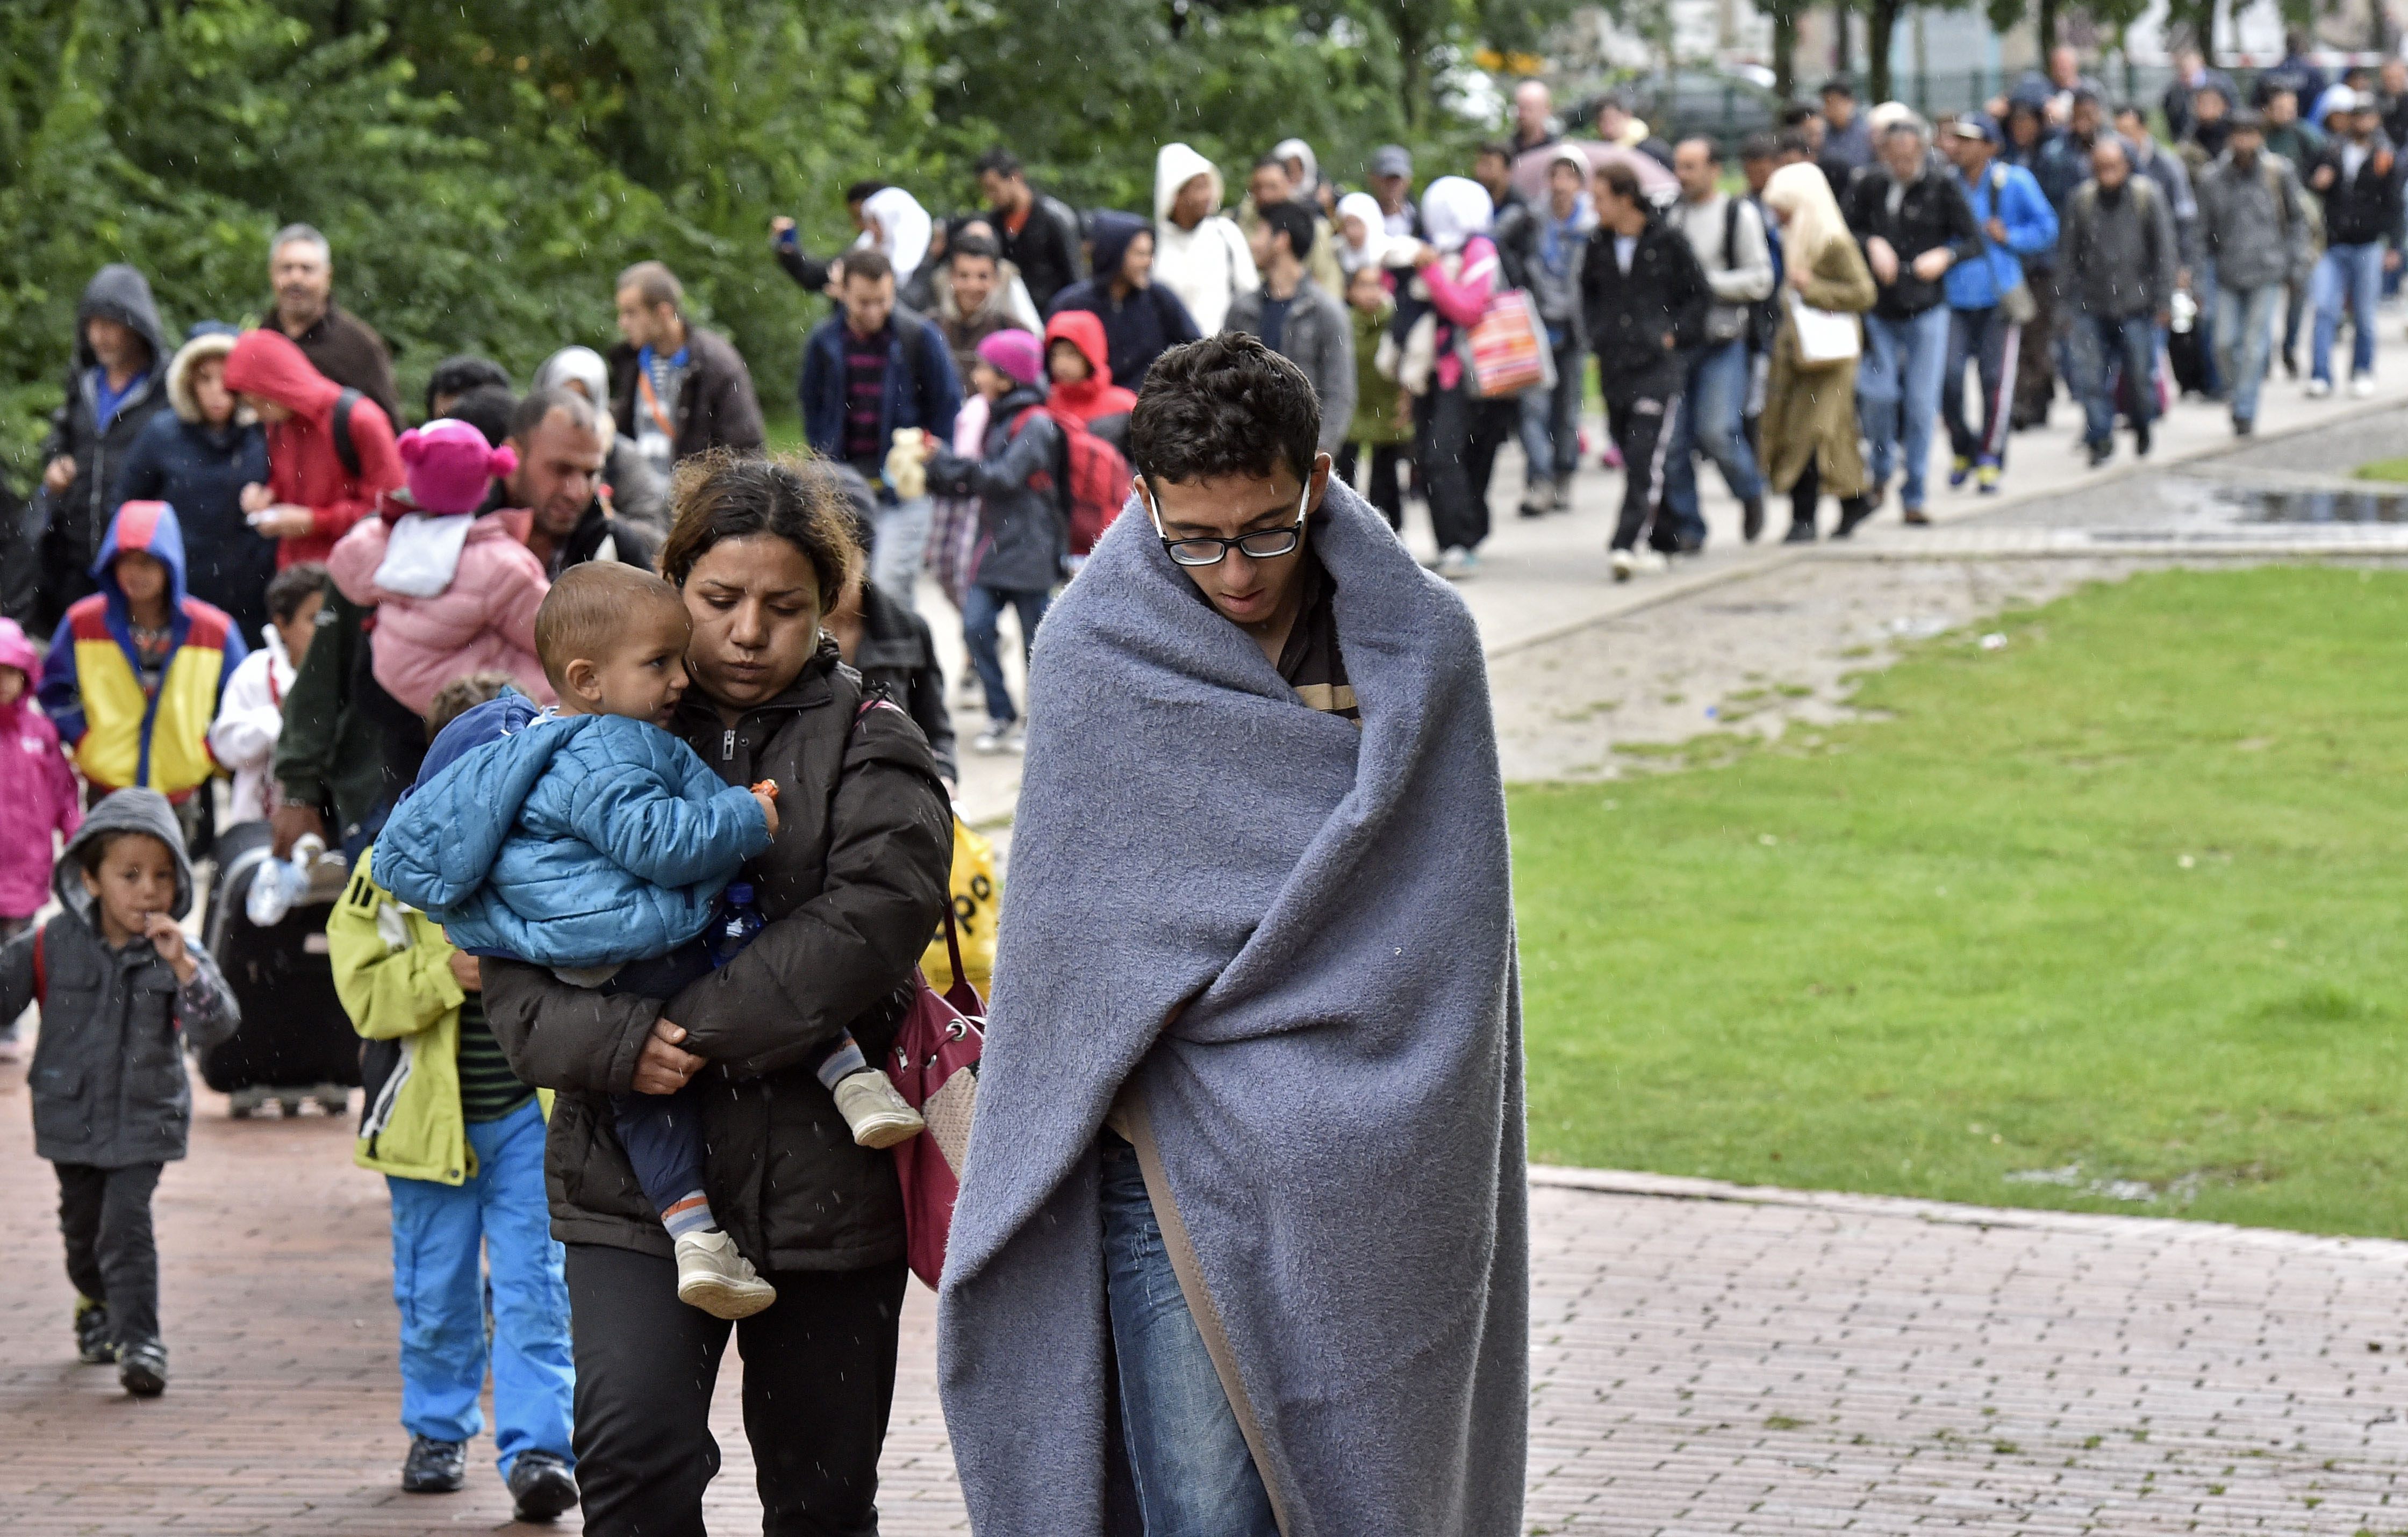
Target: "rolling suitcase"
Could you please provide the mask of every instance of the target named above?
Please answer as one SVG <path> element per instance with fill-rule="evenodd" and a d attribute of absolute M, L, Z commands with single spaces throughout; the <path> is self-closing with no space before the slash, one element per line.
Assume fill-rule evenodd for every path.
<path fill-rule="evenodd" d="M 201 1056 L 202 1076 L 209 1087 L 231 1096 L 233 1115 L 240 1119 L 275 1102 L 289 1116 L 312 1101 L 330 1114 L 347 1113 L 350 1089 L 360 1085 L 359 1041 L 336 992 L 325 934 L 326 922 L 350 875 L 338 854 L 315 865 L 309 890 L 277 925 L 264 928 L 251 923 L 244 909 L 251 886 L 272 857 L 272 833 L 264 822 L 228 828 L 218 844 L 218 869 L 204 927 L 204 940 L 241 1010 L 241 1026 L 232 1038 Z"/>

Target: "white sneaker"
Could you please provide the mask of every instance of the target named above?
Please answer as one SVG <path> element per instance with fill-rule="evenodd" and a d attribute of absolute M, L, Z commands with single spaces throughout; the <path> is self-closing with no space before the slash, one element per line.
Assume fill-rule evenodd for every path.
<path fill-rule="evenodd" d="M 926 1124 L 921 1113 L 910 1107 L 884 1072 L 873 1068 L 840 1078 L 833 1091 L 837 1107 L 852 1129 L 856 1144 L 873 1149 L 891 1147 L 924 1131 Z"/>
<path fill-rule="evenodd" d="M 2311 379 L 2305 386 L 2304 394 L 2307 398 L 2314 399 L 2324 398 L 2331 394 L 2332 386 L 2329 381 L 2318 379 Z"/>
<path fill-rule="evenodd" d="M 1612 553 L 1612 579 L 1617 582 L 1628 582 L 1637 569 L 1636 557 L 1629 550 L 1613 550 Z"/>
<path fill-rule="evenodd" d="M 713 1229 L 683 1233 L 675 1240 L 679 1300 L 721 1319 L 739 1319 L 760 1312 L 777 1300 L 774 1287 L 761 1278 L 724 1230 Z"/>
<path fill-rule="evenodd" d="M 1454 580 L 1470 575 L 1477 567 L 1476 558 L 1469 551 L 1456 547 L 1451 547 L 1441 552 L 1436 569 L 1441 577 Z"/>
<path fill-rule="evenodd" d="M 1028 744 L 1028 732 L 1023 732 L 1018 719 L 999 724 L 991 719 L 986 729 L 970 739 L 970 752 L 983 752 L 991 756 L 998 752 L 1025 752 Z"/>
<path fill-rule="evenodd" d="M 2369 398 L 2375 393 L 2375 380 L 2372 374 L 2360 374 L 2352 379 L 2349 385 L 2349 393 L 2353 398 Z"/>

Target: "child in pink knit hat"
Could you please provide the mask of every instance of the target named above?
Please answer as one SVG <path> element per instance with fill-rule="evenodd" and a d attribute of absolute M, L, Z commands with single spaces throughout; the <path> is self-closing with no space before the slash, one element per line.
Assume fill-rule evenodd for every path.
<path fill-rule="evenodd" d="M 41 654 L 15 622 L 0 617 L 0 943 L 17 936 L 50 899 L 51 873 L 55 860 L 53 832 L 72 837 L 81 822 L 77 782 L 55 728 L 36 705 L 34 688 L 41 668 Z M 0 1061 L 14 1061 L 19 1055 L 14 1020 L 0 1019 Z"/>
<path fill-rule="evenodd" d="M 361 520 L 337 545 L 328 561 L 329 573 L 348 599 L 379 609 L 371 643 L 374 677 L 397 701 L 423 716 L 445 683 L 477 671 L 498 670 L 511 675 L 523 694 L 542 704 L 555 698 L 535 651 L 534 620 L 550 585 L 540 560 L 524 546 L 529 514 L 522 510 L 478 511 L 486 504 L 493 481 L 512 474 L 518 462 L 510 447 L 493 447 L 474 424 L 441 418 L 404 434 L 396 446 L 406 469 L 406 487 L 384 496 L 374 518 Z"/>

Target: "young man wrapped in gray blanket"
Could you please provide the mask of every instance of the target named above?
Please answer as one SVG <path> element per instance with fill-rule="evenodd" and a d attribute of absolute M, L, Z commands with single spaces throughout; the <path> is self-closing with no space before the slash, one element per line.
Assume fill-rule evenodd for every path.
<path fill-rule="evenodd" d="M 1467 610 L 1316 452 L 1320 409 L 1304 374 L 1250 336 L 1226 334 L 1168 351 L 1150 372 L 1132 418 L 1133 496 L 1041 627 L 1032 663 L 1027 754 L 977 1112 L 940 1298 L 940 1382 L 963 1489 L 982 1537 L 1137 1532 L 1154 1537 L 1435 1537 L 1520 1530 L 1527 1419 L 1527 1254 L 1521 1033 L 1505 815 L 1483 653 Z"/>

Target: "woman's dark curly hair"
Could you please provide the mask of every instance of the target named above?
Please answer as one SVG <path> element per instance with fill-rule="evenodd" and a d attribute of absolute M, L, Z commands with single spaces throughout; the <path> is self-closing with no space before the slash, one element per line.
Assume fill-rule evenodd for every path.
<path fill-rule="evenodd" d="M 784 539 L 809 558 L 816 575 L 822 612 L 835 608 L 859 557 L 848 497 L 826 464 L 806 456 L 744 457 L 722 448 L 686 460 L 678 467 L 669 490 L 673 524 L 657 556 L 661 575 L 681 589 L 698 559 L 720 541 L 767 534 Z"/>

